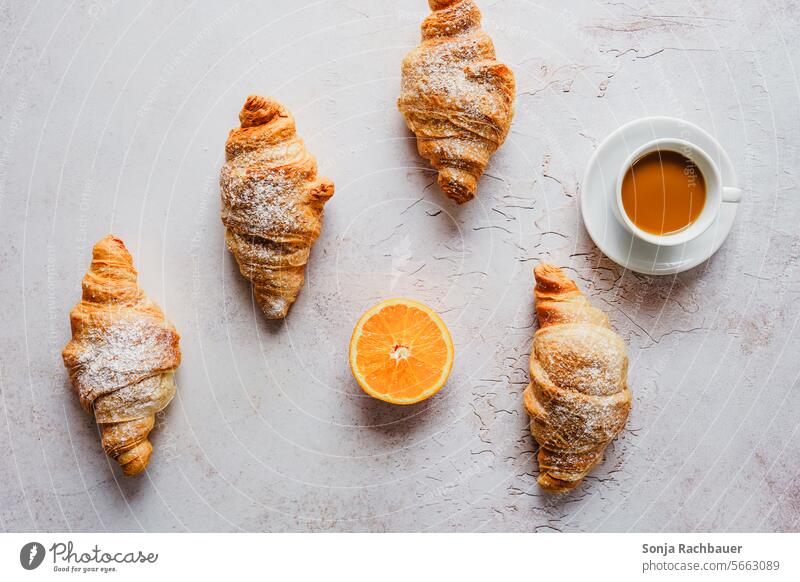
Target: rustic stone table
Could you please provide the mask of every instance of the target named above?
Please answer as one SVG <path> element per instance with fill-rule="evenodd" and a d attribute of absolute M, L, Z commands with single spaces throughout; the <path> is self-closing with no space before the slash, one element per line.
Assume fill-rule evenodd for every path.
<path fill-rule="evenodd" d="M 800 13 L 795 2 L 680 0 L 551 3 L 482 0 L 486 27 L 518 81 L 517 113 L 507 142 L 491 163 L 475 201 L 459 208 L 442 198 L 395 108 L 401 58 L 416 41 L 427 3 L 360 0 L 135 3 L 97 0 L 39 3 L 14 0 L 0 6 L 0 322 L 0 529 L 12 531 L 785 531 L 800 528 L 800 329 L 798 146 L 800 142 Z M 577 212 L 584 167 L 599 141 L 624 122 L 656 113 L 684 118 L 715 134 L 733 159 L 746 195 L 732 234 L 714 258 L 679 276 L 649 277 L 627 271 L 604 257 L 589 239 Z M 96 427 L 72 395 L 59 353 L 69 337 L 68 311 L 77 300 L 93 242 L 111 231 L 126 240 L 135 257 L 142 286 L 160 303 L 183 336 L 178 396 L 159 420 L 148 474 L 125 480 L 101 451 Z M 567 267 L 630 345 L 634 407 L 626 430 L 608 451 L 607 458 L 575 493 L 553 498 L 537 488 L 534 450 L 521 403 L 533 330 L 531 269 L 542 258 Z M 224 246 L 217 181 L 226 136 L 247 93 L 273 94 L 295 112 L 301 134 L 336 187 L 300 298 L 285 323 L 265 322 Z M 411 407 L 392 407 L 364 396 L 351 378 L 346 357 L 348 338 L 359 313 L 381 298 L 401 295 L 426 301 L 443 315 L 455 338 L 457 360 L 448 386 L 431 401 Z"/>

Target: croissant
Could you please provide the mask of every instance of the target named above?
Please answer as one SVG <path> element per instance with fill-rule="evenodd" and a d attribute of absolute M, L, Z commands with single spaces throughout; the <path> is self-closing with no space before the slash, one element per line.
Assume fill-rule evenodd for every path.
<path fill-rule="evenodd" d="M 594 466 L 601 461 L 605 448 L 625 426 L 631 404 L 631 394 L 627 387 L 627 359 L 625 343 L 611 328 L 606 315 L 592 306 L 573 281 L 556 266 L 542 263 L 534 271 L 536 281 L 535 296 L 539 328 L 534 337 L 530 366 L 531 381 L 524 393 L 525 407 L 531 418 L 530 430 L 540 446 L 538 456 L 540 472 L 538 482 L 544 489 L 553 492 L 562 492 L 575 488 Z"/>
<path fill-rule="evenodd" d="M 121 239 L 108 235 L 94 246 L 91 265 L 82 282 L 82 299 L 70 312 L 72 338 L 62 352 L 63 360 L 83 408 L 93 414 L 100 428 L 102 445 L 106 453 L 120 464 L 125 475 L 132 476 L 145 470 L 153 449 L 148 437 L 154 426 L 155 415 L 169 404 L 176 391 L 174 373 L 180 362 L 179 335 L 160 310 L 139 287 L 132 258 Z"/>
<path fill-rule="evenodd" d="M 226 228 L 226 244 L 236 259 L 242 275 L 252 282 L 255 297 L 268 319 L 283 319 L 296 298 L 304 282 L 305 268 L 312 246 L 320 234 L 324 204 L 333 194 L 335 185 L 328 179 L 318 178 L 316 161 L 296 133 L 294 118 L 283 106 L 270 98 L 250 95 L 240 113 L 240 126 L 230 131 L 226 146 L 226 161 L 221 170 L 222 221 Z"/>
<path fill-rule="evenodd" d="M 506 65 L 497 62 L 492 40 L 480 26 L 481 14 L 473 0 L 428 0 L 433 13 L 422 22 L 422 43 L 406 55 L 402 67 L 401 94 L 397 103 L 409 129 L 416 135 L 419 154 L 428 160 L 438 171 L 438 182 L 443 192 L 458 203 L 467 202 L 475 196 L 478 181 L 485 169 L 491 156 L 505 140 L 512 120 L 515 91 L 514 75 Z"/>

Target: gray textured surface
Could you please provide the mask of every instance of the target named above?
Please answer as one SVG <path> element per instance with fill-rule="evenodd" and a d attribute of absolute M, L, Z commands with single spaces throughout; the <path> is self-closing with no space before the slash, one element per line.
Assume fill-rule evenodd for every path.
<path fill-rule="evenodd" d="M 469 206 L 456 208 L 439 195 L 396 110 L 400 60 L 417 38 L 426 3 L 364 0 L 303 2 L 97 2 L 0 2 L 0 389 L 0 530 L 265 531 L 435 530 L 458 531 L 797 530 L 800 526 L 799 260 L 797 171 L 800 10 L 794 1 L 658 1 L 544 3 L 484 0 L 480 6 L 501 58 L 515 69 L 519 88 L 516 122 Z M 705 127 L 727 147 L 747 193 L 733 233 L 713 259 L 678 277 L 651 278 L 625 272 L 597 252 L 580 224 L 576 203 L 583 169 L 598 141 L 622 123 L 651 113 L 682 117 Z M 178 395 L 153 434 L 156 453 L 146 476 L 125 481 L 102 453 L 95 427 L 71 394 L 59 355 L 93 242 L 110 231 L 124 238 L 135 256 L 143 287 L 160 303 L 183 335 Z M 536 470 L 521 399 L 532 332 L 531 269 L 543 257 L 570 268 L 630 345 L 634 408 L 627 429 L 579 491 L 550 498 L 535 485 Z M 301 134 L 337 188 L 310 266 L 307 285 L 285 324 L 269 324 L 260 317 L 222 242 L 217 181 L 225 136 L 248 92 L 272 93 L 295 112 Z M 393 408 L 362 395 L 347 370 L 346 345 L 357 315 L 377 300 L 394 294 L 416 297 L 439 309 L 454 335 L 458 359 L 449 383 L 435 399 L 410 408 Z"/>

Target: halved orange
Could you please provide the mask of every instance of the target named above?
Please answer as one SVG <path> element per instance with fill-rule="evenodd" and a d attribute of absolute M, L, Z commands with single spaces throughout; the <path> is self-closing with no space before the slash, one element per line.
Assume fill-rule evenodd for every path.
<path fill-rule="evenodd" d="M 369 395 L 384 401 L 396 404 L 412 404 L 428 398 L 440 390 L 445 383 L 453 367 L 454 353 L 451 335 L 441 318 L 429 307 L 419 302 L 403 298 L 383 300 L 363 314 L 357 323 L 350 341 L 349 352 L 350 367 L 355 378 L 363 390 Z"/>

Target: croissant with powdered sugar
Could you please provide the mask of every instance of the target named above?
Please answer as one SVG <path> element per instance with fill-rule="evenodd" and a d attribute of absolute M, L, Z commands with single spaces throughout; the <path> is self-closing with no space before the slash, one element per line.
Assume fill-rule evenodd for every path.
<path fill-rule="evenodd" d="M 535 298 L 539 328 L 535 334 L 530 361 L 531 382 L 524 392 L 524 405 L 531 418 L 530 429 L 539 446 L 538 459 L 540 472 L 538 482 L 544 489 L 554 492 L 568 491 L 576 487 L 595 465 L 601 461 L 606 447 L 625 426 L 631 404 L 631 394 L 627 386 L 628 359 L 624 342 L 611 328 L 606 315 L 592 306 L 586 297 L 561 269 L 553 265 L 542 263 L 535 268 Z"/>
<path fill-rule="evenodd" d="M 148 437 L 155 424 L 155 415 L 169 404 L 176 391 L 174 373 L 180 362 L 179 335 L 160 310 L 139 287 L 132 258 L 121 239 L 109 235 L 94 245 L 91 265 L 82 282 L 82 299 L 70 312 L 72 338 L 62 352 L 63 360 L 83 408 L 93 414 L 100 428 L 102 445 L 107 454 L 121 465 L 124 475 L 137 475 L 147 467 L 152 451 L 152 445 Z"/>
<path fill-rule="evenodd" d="M 481 27 L 481 14 L 473 0 L 428 0 L 432 13 L 422 22 L 422 43 L 406 55 L 402 67 L 402 83 L 398 106 L 410 130 L 416 135 L 418 152 L 438 170 L 438 182 L 443 192 L 458 203 L 463 203 L 475 197 L 478 181 L 494 153 L 505 140 L 512 120 L 515 89 L 514 75 L 507 66 L 497 61 L 492 40 Z"/>
<path fill-rule="evenodd" d="M 268 319 L 283 319 L 296 299 L 304 282 L 306 265 L 313 245 L 321 231 L 324 204 L 333 194 L 335 185 L 329 180 L 318 177 L 316 161 L 296 133 L 294 118 L 282 105 L 270 98 L 250 95 L 240 113 L 240 126 L 230 132 L 226 145 L 226 161 L 221 170 L 222 221 L 226 228 L 226 244 L 236 259 L 242 275 L 252 282 L 255 298 Z"/>

